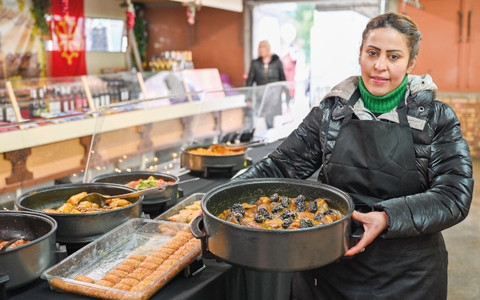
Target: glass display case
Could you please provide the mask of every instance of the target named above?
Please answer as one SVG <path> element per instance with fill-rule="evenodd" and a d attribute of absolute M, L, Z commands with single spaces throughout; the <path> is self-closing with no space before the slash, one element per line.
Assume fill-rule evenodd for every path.
<path fill-rule="evenodd" d="M 13 209 L 13 202 L 19 195 L 43 186 L 66 183 L 88 182 L 94 177 L 102 174 L 116 172 L 130 172 L 140 170 L 159 171 L 176 175 L 189 172 L 181 167 L 180 158 L 183 147 L 196 144 L 231 143 L 252 140 L 274 140 L 288 135 L 303 118 L 309 109 L 307 93 L 300 82 L 286 82 L 269 86 L 236 88 L 227 90 L 210 88 L 202 89 L 201 82 L 209 72 L 202 71 L 194 88 L 186 83 L 184 74 L 176 72 L 140 73 L 123 73 L 72 78 L 19 81 L 11 81 L 14 98 L 11 106 L 17 101 L 21 121 L 6 122 L 0 126 L 0 149 L 3 154 L 0 158 L 0 208 Z M 271 128 L 265 122 L 271 101 L 282 107 L 276 110 Z M 268 91 L 281 89 L 275 100 Z M 8 92 L 4 83 L 0 87 L 0 94 Z M 294 97 L 287 95 L 292 90 Z M 36 112 L 40 106 L 40 113 Z"/>

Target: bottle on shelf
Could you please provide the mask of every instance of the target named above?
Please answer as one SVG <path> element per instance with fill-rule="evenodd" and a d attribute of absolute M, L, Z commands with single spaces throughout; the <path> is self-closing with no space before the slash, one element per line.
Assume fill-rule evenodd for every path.
<path fill-rule="evenodd" d="M 45 93 L 44 88 L 39 88 L 38 90 L 38 94 L 39 104 L 40 108 L 39 117 L 44 117 L 46 116 L 48 112 L 46 103 L 45 102 Z"/>
<path fill-rule="evenodd" d="M 82 97 L 79 89 L 75 88 L 73 91 L 75 107 L 75 111 L 83 112 L 84 105 Z"/>

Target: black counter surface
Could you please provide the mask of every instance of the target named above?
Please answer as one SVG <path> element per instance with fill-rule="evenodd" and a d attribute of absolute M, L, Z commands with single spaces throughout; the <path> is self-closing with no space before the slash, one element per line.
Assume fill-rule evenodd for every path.
<path fill-rule="evenodd" d="M 246 299 L 242 288 L 243 282 L 238 282 L 237 269 L 228 264 L 214 260 L 208 260 L 204 259 L 205 269 L 191 278 L 186 278 L 179 274 L 149 299 L 193 299 L 197 300 L 206 299 L 210 300 L 219 299 L 232 299 L 232 295 L 238 299 Z M 70 293 L 65 293 L 51 290 L 46 280 L 38 279 L 29 285 L 7 292 L 7 299 L 23 299 L 91 299 L 88 297 Z M 199 180 L 191 183 L 187 183 L 181 186 L 184 192 L 184 198 L 196 193 L 204 193 L 219 185 L 229 181 L 229 177 L 222 177 L 221 174 L 215 174 L 210 178 L 202 178 Z M 278 141 L 273 143 L 250 149 L 247 156 L 255 163 L 274 150 L 281 143 Z M 180 178 L 185 179 L 196 177 L 188 173 Z"/>

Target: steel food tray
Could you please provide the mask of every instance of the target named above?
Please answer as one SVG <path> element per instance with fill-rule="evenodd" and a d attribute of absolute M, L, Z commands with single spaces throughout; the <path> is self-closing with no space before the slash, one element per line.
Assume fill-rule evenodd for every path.
<path fill-rule="evenodd" d="M 60 290 L 107 299 L 147 299 L 191 262 L 200 255 L 200 244 L 196 246 L 167 270 L 164 274 L 152 282 L 141 291 L 128 291 L 80 281 L 73 279 L 79 275 L 85 275 L 96 281 L 102 279 L 105 275 L 132 255 L 149 255 L 160 248 L 176 235 L 188 228 L 187 224 L 156 220 L 136 218 L 132 219 L 97 239 L 43 273 L 42 278 L 48 280 L 51 288 L 55 290 Z"/>
<path fill-rule="evenodd" d="M 181 210 L 197 201 L 201 201 L 203 197 L 206 194 L 202 193 L 196 193 L 191 195 L 185 199 L 181 201 L 174 206 L 169 209 L 155 218 L 155 220 L 169 221 L 168 218 L 179 213 Z"/>

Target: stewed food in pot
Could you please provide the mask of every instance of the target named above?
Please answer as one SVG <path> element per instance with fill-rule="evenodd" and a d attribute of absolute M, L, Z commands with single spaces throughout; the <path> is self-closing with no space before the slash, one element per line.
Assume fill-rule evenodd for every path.
<path fill-rule="evenodd" d="M 331 223 L 342 218 L 343 214 L 339 211 L 328 206 L 327 202 L 323 198 L 319 198 L 308 200 L 304 195 L 299 195 L 295 198 L 291 198 L 287 196 L 281 196 L 275 193 L 269 197 L 264 196 L 259 198 L 254 204 L 242 203 L 235 203 L 231 208 L 224 211 L 218 216 L 221 219 L 237 224 L 255 228 L 274 229 L 287 229 L 306 228 Z"/>
<path fill-rule="evenodd" d="M 97 204 L 89 201 L 81 201 L 89 193 L 85 192 L 81 192 L 70 197 L 64 204 L 57 208 L 53 209 L 43 209 L 42 212 L 52 213 L 73 214 L 91 213 L 107 211 L 124 207 L 128 206 L 133 203 L 125 199 L 119 198 L 107 199 L 102 207 Z"/>

